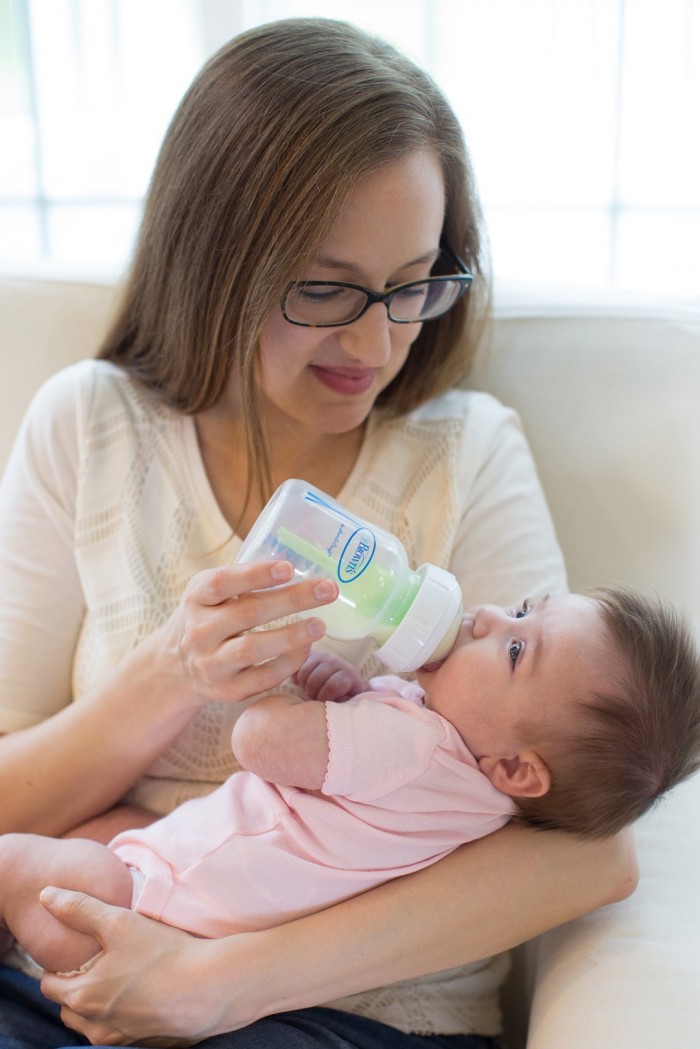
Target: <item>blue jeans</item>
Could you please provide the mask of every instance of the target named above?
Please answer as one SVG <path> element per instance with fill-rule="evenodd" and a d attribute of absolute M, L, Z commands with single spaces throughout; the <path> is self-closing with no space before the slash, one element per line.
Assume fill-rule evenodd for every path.
<path fill-rule="evenodd" d="M 244 1029 L 210 1038 L 198 1043 L 201 1049 L 498 1049 L 499 1041 L 486 1037 L 462 1035 L 425 1037 L 405 1034 L 378 1022 L 347 1013 L 320 1007 L 279 1014 L 259 1021 Z M 42 996 L 37 980 L 0 964 L 0 1049 L 78 1049 L 89 1044 L 85 1039 L 66 1028 L 59 1019 L 59 1008 Z"/>

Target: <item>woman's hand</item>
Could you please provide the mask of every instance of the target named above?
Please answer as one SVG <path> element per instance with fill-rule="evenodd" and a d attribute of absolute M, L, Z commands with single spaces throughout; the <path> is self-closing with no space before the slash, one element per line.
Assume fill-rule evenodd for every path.
<path fill-rule="evenodd" d="M 331 602 L 338 594 L 337 584 L 328 579 L 316 579 L 283 586 L 292 579 L 292 566 L 287 562 L 272 561 L 228 566 L 200 572 L 190 581 L 177 608 L 163 630 L 163 666 L 175 684 L 196 698 L 198 704 L 212 700 L 235 702 L 275 688 L 299 668 L 309 653 L 311 644 L 325 634 L 325 626 L 318 618 L 308 618 L 268 630 L 251 631 L 275 620 Z"/>
<path fill-rule="evenodd" d="M 43 890 L 41 901 L 60 920 L 76 930 L 91 931 L 103 947 L 101 952 L 83 966 L 78 974 L 44 973 L 41 990 L 50 999 L 60 1003 L 63 1023 L 87 1037 L 94 1044 L 112 1045 L 189 1046 L 210 1035 L 233 1029 L 229 1015 L 238 984 L 245 985 L 231 969 L 229 951 L 228 970 L 219 968 L 219 988 L 216 984 L 217 945 L 228 941 L 203 940 L 130 911 L 112 907 L 82 893 L 52 888 Z M 242 1014 L 241 1026 L 254 1018 Z"/>
<path fill-rule="evenodd" d="M 0 832 L 33 832 L 58 836 L 116 805 L 187 726 L 196 711 L 209 700 L 235 702 L 274 688 L 298 669 L 324 627 L 319 619 L 304 619 L 248 634 L 251 629 L 334 600 L 338 586 L 327 580 L 312 580 L 286 585 L 293 573 L 288 562 L 262 562 L 253 564 L 233 565 L 199 573 L 192 579 L 171 618 L 137 646 L 76 703 L 68 703 L 59 712 L 35 726 L 0 737 Z"/>

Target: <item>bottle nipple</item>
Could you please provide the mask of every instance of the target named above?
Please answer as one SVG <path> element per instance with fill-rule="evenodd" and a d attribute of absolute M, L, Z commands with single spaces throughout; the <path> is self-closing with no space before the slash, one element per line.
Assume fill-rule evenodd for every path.
<path fill-rule="evenodd" d="M 417 573 L 422 579 L 415 597 L 402 619 L 384 645 L 377 651 L 377 655 L 388 668 L 398 672 L 414 671 L 425 664 L 444 658 L 453 646 L 462 622 L 462 593 L 456 578 L 450 572 L 431 564 L 425 564 L 418 569 Z"/>

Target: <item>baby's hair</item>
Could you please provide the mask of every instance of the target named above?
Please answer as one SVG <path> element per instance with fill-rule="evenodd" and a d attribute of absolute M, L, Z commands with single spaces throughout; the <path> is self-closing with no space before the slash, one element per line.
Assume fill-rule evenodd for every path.
<path fill-rule="evenodd" d="M 675 609 L 661 599 L 650 599 L 624 588 L 608 588 L 586 592 L 599 603 L 606 635 L 611 643 L 611 678 L 617 682 L 610 692 L 595 692 L 578 700 L 579 715 L 566 738 L 546 740 L 543 747 L 553 780 L 549 792 L 540 798 L 518 799 L 519 818 L 540 828 L 565 830 L 589 839 L 611 836 L 646 813 L 664 793 L 700 769 L 700 656 L 690 629 Z"/>

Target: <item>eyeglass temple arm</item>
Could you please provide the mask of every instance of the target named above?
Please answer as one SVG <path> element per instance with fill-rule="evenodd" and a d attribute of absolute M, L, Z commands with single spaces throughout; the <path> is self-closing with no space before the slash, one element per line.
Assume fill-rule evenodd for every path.
<path fill-rule="evenodd" d="M 471 276 L 473 275 L 466 264 L 455 252 L 444 237 L 440 241 L 440 248 L 459 269 L 463 274 Z"/>

